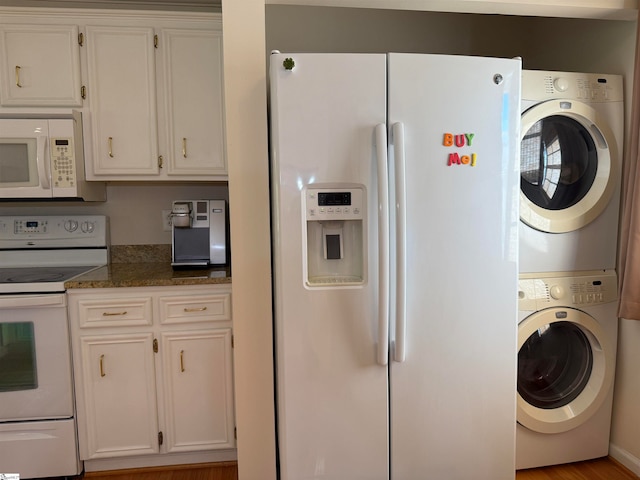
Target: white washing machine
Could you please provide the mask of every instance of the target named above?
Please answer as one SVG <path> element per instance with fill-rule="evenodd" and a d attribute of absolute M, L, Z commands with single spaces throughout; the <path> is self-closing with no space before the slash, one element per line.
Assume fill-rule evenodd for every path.
<path fill-rule="evenodd" d="M 520 273 L 601 270 L 615 268 L 616 258 L 623 137 L 623 88 L 621 76 L 581 73 L 523 70 L 522 75 L 522 117 L 520 229 Z"/>
<path fill-rule="evenodd" d="M 516 467 L 522 469 L 573 462 L 602 457 L 608 455 L 617 340 L 617 278 L 614 270 L 579 274 L 553 274 L 556 276 L 538 277 L 533 274 L 520 275 L 519 284 L 518 369 L 517 396 Z"/>

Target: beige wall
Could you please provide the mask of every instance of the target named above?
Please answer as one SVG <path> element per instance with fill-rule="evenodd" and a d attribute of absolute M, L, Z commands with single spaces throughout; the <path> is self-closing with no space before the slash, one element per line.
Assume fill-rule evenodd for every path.
<path fill-rule="evenodd" d="M 18 203 L 10 202 L 0 203 L 0 215 L 30 215 L 40 213 L 49 215 L 62 214 L 103 214 L 109 217 L 111 245 L 171 244 L 171 233 L 163 230 L 162 217 L 162 210 L 171 208 L 171 201 L 182 199 L 228 199 L 228 190 L 225 184 L 172 184 L 132 183 L 121 182 L 107 184 L 107 202 L 54 202 Z"/>
<path fill-rule="evenodd" d="M 264 0 L 223 0 L 223 27 L 224 35 L 226 123 L 230 202 L 233 216 L 231 225 L 233 280 L 234 358 L 239 479 L 244 480 L 271 480 L 276 478 L 274 379 L 272 341 L 270 228 L 268 168 L 266 76 L 264 33 Z"/>

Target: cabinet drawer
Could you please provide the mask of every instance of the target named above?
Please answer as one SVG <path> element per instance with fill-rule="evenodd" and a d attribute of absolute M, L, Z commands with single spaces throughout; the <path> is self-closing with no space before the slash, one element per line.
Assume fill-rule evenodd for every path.
<path fill-rule="evenodd" d="M 163 324 L 173 324 L 218 321 L 227 321 L 231 319 L 230 302 L 230 294 L 212 294 L 210 295 L 172 296 L 162 297 L 159 299 L 160 309 L 160 322 Z"/>
<path fill-rule="evenodd" d="M 80 328 L 95 328 L 113 326 L 123 327 L 126 326 L 148 326 L 152 325 L 152 297 L 132 297 L 130 298 L 116 298 L 92 299 L 80 300 L 78 303 Z"/>

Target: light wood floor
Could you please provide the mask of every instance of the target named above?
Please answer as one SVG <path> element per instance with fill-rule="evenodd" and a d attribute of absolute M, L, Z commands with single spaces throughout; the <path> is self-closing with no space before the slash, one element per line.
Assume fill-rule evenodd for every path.
<path fill-rule="evenodd" d="M 237 480 L 238 476 L 236 461 L 193 466 L 184 466 L 123 470 L 111 472 L 91 472 L 78 479 L 95 480 Z M 613 459 L 604 458 L 580 463 L 518 471 L 515 476 L 516 480 L 636 480 L 640 479 Z"/>
<path fill-rule="evenodd" d="M 161 467 L 123 470 L 107 472 L 89 472 L 79 479 L 94 480 L 237 480 L 238 477 L 237 462 L 220 462 L 218 463 L 192 465 L 184 465 L 168 467 Z"/>
<path fill-rule="evenodd" d="M 638 477 L 614 460 L 610 458 L 604 458 L 579 463 L 526 470 L 516 472 L 516 480 L 638 480 Z"/>

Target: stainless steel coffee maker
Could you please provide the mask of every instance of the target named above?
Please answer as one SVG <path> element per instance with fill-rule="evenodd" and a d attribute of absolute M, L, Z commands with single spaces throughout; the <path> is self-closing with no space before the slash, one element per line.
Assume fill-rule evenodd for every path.
<path fill-rule="evenodd" d="M 172 267 L 204 267 L 212 265 L 228 265 L 229 256 L 227 228 L 228 224 L 226 202 L 222 200 L 175 200 L 172 204 Z"/>

